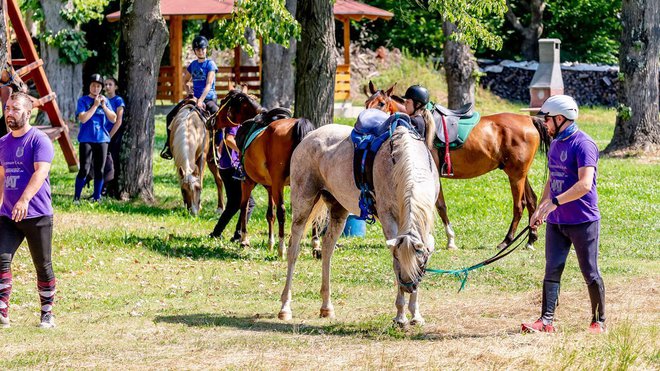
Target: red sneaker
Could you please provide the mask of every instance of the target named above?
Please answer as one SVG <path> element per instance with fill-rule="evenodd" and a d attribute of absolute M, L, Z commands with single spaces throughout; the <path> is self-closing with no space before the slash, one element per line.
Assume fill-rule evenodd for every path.
<path fill-rule="evenodd" d="M 541 332 L 552 333 L 556 332 L 556 331 L 552 324 L 544 324 L 542 320 L 540 319 L 533 323 L 523 323 L 521 326 L 521 331 L 524 333 L 532 333 Z"/>
<path fill-rule="evenodd" d="M 589 332 L 593 334 L 599 334 L 604 333 L 606 332 L 606 328 L 604 322 L 599 321 L 595 321 L 593 322 L 592 322 L 588 329 Z"/>

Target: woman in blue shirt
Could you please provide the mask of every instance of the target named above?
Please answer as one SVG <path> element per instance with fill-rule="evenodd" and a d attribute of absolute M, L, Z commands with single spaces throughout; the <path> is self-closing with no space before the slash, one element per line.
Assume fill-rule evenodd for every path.
<path fill-rule="evenodd" d="M 80 123 L 80 130 L 78 135 L 80 167 L 75 184 L 74 203 L 78 203 L 85 182 L 85 178 L 94 160 L 94 190 L 93 197 L 94 201 L 100 201 L 103 184 L 103 174 L 110 138 L 110 134 L 108 130 L 108 122 L 115 123 L 117 117 L 108 99 L 101 94 L 103 86 L 103 78 L 98 74 L 93 74 L 90 79 L 89 94 L 79 98 L 76 111 L 77 117 Z"/>

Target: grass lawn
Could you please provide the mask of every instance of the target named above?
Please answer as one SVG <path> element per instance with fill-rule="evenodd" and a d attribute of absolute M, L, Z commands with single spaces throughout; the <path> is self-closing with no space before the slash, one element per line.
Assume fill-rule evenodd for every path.
<path fill-rule="evenodd" d="M 472 273 L 465 291 L 457 293 L 459 282 L 452 277 L 428 275 L 421 287 L 420 304 L 427 325 L 402 329 L 393 327 L 395 290 L 391 258 L 378 225 L 369 226 L 366 238 L 341 239 L 333 260 L 332 284 L 336 319 L 318 319 L 321 263 L 312 258 L 308 240 L 298 261 L 293 289 L 293 321 L 281 322 L 277 318 L 287 265 L 276 258 L 276 252 L 267 251 L 266 194 L 261 187 L 256 190 L 257 207 L 249 225 L 253 247 L 245 249 L 229 242 L 230 229 L 221 240 L 206 238 L 217 220 L 213 182 L 207 176 L 201 215 L 195 219 L 184 212 L 172 164 L 154 155 L 155 204 L 109 201 L 96 205 L 85 203 L 77 208 L 71 204 L 75 174 L 68 173 L 59 148 L 51 176 L 56 217 L 53 262 L 59 285 L 55 305 L 58 327 L 50 331 L 37 330 L 38 304 L 34 270 L 26 246 L 21 247 L 13 264 L 14 288 L 10 311 L 13 327 L 0 331 L 3 342 L 0 369 L 33 368 L 130 368 L 332 369 L 336 368 L 385 369 L 521 369 L 660 369 L 660 302 L 657 297 L 660 280 L 660 197 L 658 183 L 660 165 L 657 160 L 601 158 L 597 174 L 602 216 L 601 267 L 607 289 L 608 335 L 592 336 L 585 333 L 590 320 L 588 295 L 574 254 L 570 254 L 564 276 L 555 335 L 520 335 L 520 322 L 538 318 L 544 262 L 543 233 L 535 251 L 518 251 L 505 259 Z M 511 203 L 508 181 L 502 172 L 497 171 L 470 181 L 442 181 L 460 250 L 444 251 L 444 231 L 438 220 L 435 234 L 438 248 L 429 265 L 434 268 L 460 268 L 492 255 L 510 223 Z M 614 111 L 603 109 L 583 109 L 580 125 L 603 149 L 613 133 Z M 544 179 L 544 161 L 539 155 L 530 174 L 533 187 L 540 193 Z M 162 147 L 164 117 L 159 116 L 156 150 Z M 495 111 L 496 99 L 491 97 L 483 111 Z M 521 107 L 502 102 L 500 110 L 514 111 Z"/>

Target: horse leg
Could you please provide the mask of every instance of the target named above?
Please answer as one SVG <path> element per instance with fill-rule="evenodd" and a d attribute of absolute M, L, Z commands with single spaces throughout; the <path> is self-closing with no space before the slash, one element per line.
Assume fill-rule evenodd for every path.
<path fill-rule="evenodd" d="M 241 201 L 239 218 L 240 232 L 240 239 L 241 237 L 240 245 L 244 247 L 249 246 L 249 240 L 247 231 L 248 215 L 248 210 L 250 197 L 253 190 L 256 184 L 255 182 L 248 178 L 241 182 Z"/>
<path fill-rule="evenodd" d="M 278 223 L 278 235 L 279 239 L 278 254 L 281 259 L 283 257 L 286 250 L 286 245 L 284 240 L 285 232 L 285 227 L 286 209 L 284 204 L 283 193 L 284 184 L 273 184 L 272 190 L 273 192 L 273 202 L 276 208 L 276 215 Z"/>
<path fill-rule="evenodd" d="M 537 196 L 534 191 L 529 182 L 528 176 L 525 179 L 525 188 L 524 199 L 528 213 L 528 224 L 531 219 L 531 217 L 537 209 L 537 203 L 538 201 Z M 526 247 L 533 250 L 533 245 L 538 239 L 538 232 L 535 228 L 534 230 L 530 230 L 529 238 Z"/>
<path fill-rule="evenodd" d="M 302 197 L 297 198 L 295 203 L 292 207 L 292 220 L 290 246 L 287 252 L 287 276 L 285 286 L 281 295 L 281 301 L 282 305 L 277 317 L 281 320 L 292 320 L 291 299 L 291 294 L 292 280 L 296 261 L 300 251 L 300 241 L 303 235 L 307 221 L 314 208 L 321 206 L 318 194 L 312 198 L 303 199 Z"/>
<path fill-rule="evenodd" d="M 313 257 L 317 259 L 321 259 L 322 257 L 322 252 L 320 240 L 319 235 L 320 234 L 319 230 L 319 226 L 317 221 L 314 221 L 314 222 L 312 226 L 312 253 Z"/>
<path fill-rule="evenodd" d="M 221 176 L 220 178 L 219 170 L 215 162 L 212 154 L 207 156 L 207 164 L 209 170 L 213 176 L 216 185 L 217 191 L 217 206 L 216 213 L 221 214 L 224 209 L 225 205 L 223 197 L 223 184 Z"/>
<path fill-rule="evenodd" d="M 320 309 L 320 317 L 328 318 L 334 318 L 334 309 L 330 297 L 331 296 L 330 281 L 331 258 L 338 239 L 343 230 L 349 212 L 335 200 L 332 196 L 328 195 L 325 199 L 327 205 L 330 210 L 330 222 L 322 243 L 322 283 L 321 287 L 322 305 Z"/>
<path fill-rule="evenodd" d="M 268 236 L 268 244 L 269 252 L 273 250 L 275 243 L 274 233 L 273 226 L 275 217 L 274 212 L 274 201 L 271 187 L 266 187 L 268 194 L 268 207 L 266 215 L 267 220 L 269 228 Z"/>
<path fill-rule="evenodd" d="M 520 178 L 516 178 L 509 176 L 509 180 L 513 199 L 513 218 L 504 240 L 498 245 L 498 249 L 501 249 L 507 246 L 513 239 L 523 212 L 523 200 L 526 178 L 524 177 Z"/>
<path fill-rule="evenodd" d="M 410 294 L 410 298 L 408 308 L 412 316 L 410 323 L 412 325 L 424 325 L 425 321 L 421 314 L 419 310 L 418 300 L 419 290 L 417 290 Z"/>
<path fill-rule="evenodd" d="M 396 285 L 398 289 L 397 294 L 395 301 L 395 304 L 397 311 L 396 317 L 393 319 L 394 323 L 400 327 L 404 327 L 408 324 L 408 320 L 405 311 L 405 306 L 406 302 L 405 297 L 405 292 L 398 284 L 398 277 L 396 280 Z"/>
<path fill-rule="evenodd" d="M 447 213 L 447 209 L 442 187 L 442 183 L 440 181 L 440 188 L 437 200 L 436 201 L 436 207 L 444 226 L 447 238 L 447 250 L 456 250 L 457 248 L 455 241 L 455 234 L 448 217 Z"/>

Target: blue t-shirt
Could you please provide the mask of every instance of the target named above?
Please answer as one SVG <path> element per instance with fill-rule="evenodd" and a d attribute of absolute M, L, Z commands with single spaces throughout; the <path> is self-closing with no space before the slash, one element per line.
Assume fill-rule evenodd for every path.
<path fill-rule="evenodd" d="M 24 192 L 32 176 L 35 172 L 34 163 L 39 162 L 52 163 L 54 155 L 54 148 L 48 136 L 32 126 L 23 136 L 15 138 L 10 133 L 0 138 L 0 164 L 4 169 L 5 175 L 3 200 L 0 210 L 0 215 L 11 218 L 13 208 Z M 47 177 L 41 187 L 29 202 L 26 219 L 54 215 L 51 201 L 51 190 L 49 177 Z"/>
<path fill-rule="evenodd" d="M 218 168 L 223 169 L 236 168 L 239 163 L 239 157 L 237 152 L 225 145 L 224 140 L 224 135 L 231 135 L 235 136 L 238 130 L 239 126 L 229 127 L 224 129 L 224 134 L 223 130 L 219 130 L 217 136 L 216 140 L 220 143 L 222 142 L 220 158 L 218 164 Z"/>
<path fill-rule="evenodd" d="M 595 221 L 601 219 L 598 206 L 598 199 L 596 185 L 597 167 L 599 152 L 595 142 L 585 133 L 579 130 L 565 140 L 552 140 L 548 154 L 548 164 L 550 175 L 550 185 L 551 197 L 555 197 L 569 189 L 579 180 L 578 169 L 582 167 L 594 167 L 595 171 L 592 185 L 590 191 L 579 199 L 560 205 L 548 215 L 546 222 L 556 224 L 568 224 L 572 225 Z"/>
<path fill-rule="evenodd" d="M 108 127 L 109 124 L 111 129 L 113 125 L 107 117 L 101 105 L 99 105 L 96 110 L 96 111 L 88 121 L 84 123 L 80 123 L 80 130 L 78 136 L 78 142 L 83 143 L 99 143 L 110 142 L 110 137 Z M 81 113 L 88 111 L 93 105 L 94 99 L 87 95 L 86 95 L 79 98 L 76 111 L 76 117 Z M 106 100 L 106 106 L 110 109 L 114 111 L 109 101 L 106 97 L 102 97 Z"/>
<path fill-rule="evenodd" d="M 217 66 L 213 60 L 207 59 L 201 63 L 195 60 L 187 67 L 187 71 L 191 74 L 193 85 L 193 93 L 196 98 L 199 98 L 203 92 L 206 86 L 207 74 L 212 71 L 214 72 L 218 70 Z M 204 99 L 216 99 L 217 96 L 215 90 L 215 77 L 210 90 Z"/>
<path fill-rule="evenodd" d="M 116 114 L 119 107 L 125 107 L 125 103 L 122 97 L 118 95 L 116 95 L 113 97 L 108 99 L 112 108 L 112 109 Z M 113 123 L 108 120 L 106 124 L 106 128 L 109 133 L 112 129 L 115 123 Z"/>

